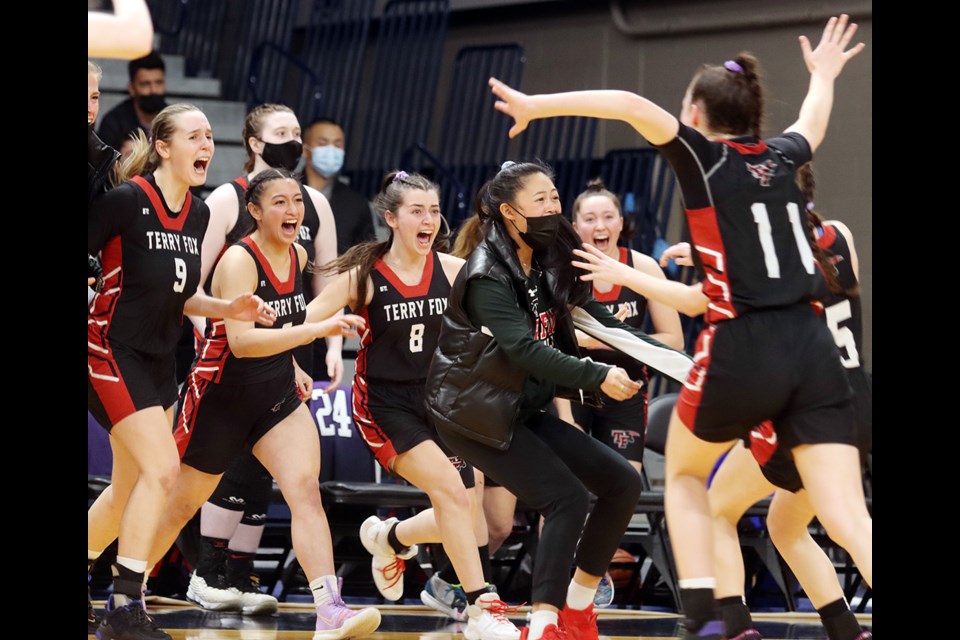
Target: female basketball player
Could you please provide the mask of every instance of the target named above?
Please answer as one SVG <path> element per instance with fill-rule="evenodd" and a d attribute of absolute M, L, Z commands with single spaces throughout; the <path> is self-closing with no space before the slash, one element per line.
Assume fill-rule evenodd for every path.
<path fill-rule="evenodd" d="M 644 382 L 641 390 L 632 398 L 621 402 L 604 396 L 602 407 L 597 408 L 572 400 L 573 418 L 580 427 L 623 455 L 639 473 L 641 469 L 645 430 L 648 374 L 642 363 L 587 336 L 578 336 L 579 345 L 586 348 L 584 354 L 597 361 L 616 365 L 625 369 L 633 380 Z M 662 269 L 653 258 L 617 244 L 625 225 L 619 199 L 598 180 L 591 183 L 573 202 L 573 226 L 584 243 L 591 244 L 610 257 L 654 277 L 665 279 Z M 677 311 L 657 301 L 649 301 L 632 290 L 606 282 L 593 280 L 593 296 L 606 306 L 612 315 L 626 305 L 625 323 L 641 330 L 648 310 L 654 326 L 653 338 L 675 349 L 683 350 L 683 334 Z"/>
<path fill-rule="evenodd" d="M 474 487 L 473 469 L 440 442 L 424 410 L 424 383 L 450 287 L 464 261 L 432 249 L 441 227 L 438 185 L 419 175 L 395 170 L 386 176 L 374 206 L 391 230 L 387 240 L 356 245 L 325 270 L 340 272 L 321 297 L 311 302 L 308 317 L 323 317 L 347 306 L 367 319 L 368 327 L 362 338 L 353 385 L 355 423 L 381 465 L 427 493 L 433 507 L 401 522 L 370 517 L 359 530 L 362 543 L 373 556 L 372 566 L 375 583 L 385 599 L 396 600 L 402 596 L 404 561 L 415 555 L 418 543 L 442 541 L 468 599 L 466 635 L 469 640 L 518 640 L 519 632 L 503 613 L 504 603 L 488 588 L 481 564 L 475 522 L 476 502 L 471 500 L 466 489 Z"/>
<path fill-rule="evenodd" d="M 260 591 L 258 581 L 253 572 L 253 561 L 265 528 L 264 516 L 268 508 L 273 480 L 253 454 L 243 453 L 228 469 L 217 489 L 201 509 L 199 560 L 185 597 L 205 608 L 215 610 L 241 610 L 247 614 L 271 614 L 277 610 L 277 599 Z M 202 246 L 202 275 L 204 282 L 225 249 L 253 231 L 255 226 L 245 202 L 245 191 L 250 180 L 267 168 L 295 169 L 302 149 L 300 124 L 290 108 L 277 104 L 264 104 L 256 107 L 247 115 L 243 130 L 246 157 L 244 168 L 247 173 L 215 189 L 206 200 L 212 218 Z M 336 237 L 332 212 L 326 198 L 314 189 L 302 184 L 304 217 L 297 240 L 307 252 L 307 263 L 325 263 L 336 258 Z M 312 392 L 313 344 L 305 344 L 294 349 L 297 380 L 303 391 L 303 399 L 309 401 Z M 341 355 L 342 336 L 327 336 L 327 370 L 330 381 L 329 390 L 339 385 L 343 371 Z M 326 276 L 314 276 L 304 290 L 307 303 L 321 291 L 327 280 Z M 205 326 L 204 319 L 199 318 L 194 321 L 201 335 Z"/>
<path fill-rule="evenodd" d="M 519 134 L 531 119 L 562 115 L 579 115 L 625 120 L 661 150 L 678 175 L 698 264 L 707 276 L 702 289 L 709 298 L 707 326 L 698 338 L 695 361 L 671 419 L 666 454 L 666 509 L 681 582 L 681 596 L 689 638 L 721 639 L 724 629 L 717 610 L 706 480 L 718 457 L 755 425 L 774 417 L 779 442 L 791 450 L 818 516 L 833 539 L 850 552 L 868 583 L 872 580 L 872 522 L 864 504 L 849 389 L 830 334 L 810 305 L 820 277 L 801 214 L 804 203 L 795 183 L 795 168 L 808 161 L 823 139 L 832 106 L 834 82 L 848 60 L 864 49 L 862 43 L 846 51 L 856 29 L 845 16 L 829 20 L 816 50 L 801 36 L 801 49 L 812 79 L 798 119 L 780 138 L 757 139 L 763 108 L 757 61 L 744 53 L 720 66 L 705 66 L 697 72 L 684 98 L 680 119 L 641 97 L 626 92 L 592 91 L 527 97 L 491 78 L 498 109 L 517 119 L 510 135 Z M 610 279 L 595 272 L 584 277 Z"/>
<path fill-rule="evenodd" d="M 597 639 L 594 593 L 633 513 L 640 490 L 640 478 L 623 457 L 571 425 L 543 411 L 560 386 L 574 393 L 602 391 L 620 401 L 634 396 L 640 387 L 623 369 L 578 357 L 572 319 L 574 311 L 583 311 L 605 327 L 645 342 L 648 349 L 657 356 L 651 363 L 661 370 L 671 361 L 682 361 L 686 372 L 689 359 L 620 322 L 591 297 L 591 287 L 578 280 L 570 264 L 571 250 L 580 243 L 579 237 L 560 212 L 560 200 L 549 169 L 540 163 L 507 163 L 478 193 L 483 235 L 454 284 L 427 382 L 427 403 L 431 418 L 445 444 L 545 517 L 534 566 L 531 624 L 526 636 L 529 640 L 563 637 L 564 630 L 576 640 Z M 588 519 L 588 490 L 598 497 Z M 572 582 L 568 573 L 576 552 L 576 573 Z"/>
<path fill-rule="evenodd" d="M 193 368 L 182 388 L 174 434 L 181 457 L 180 474 L 157 533 L 150 560 L 159 560 L 185 524 L 215 489 L 224 471 L 247 446 L 276 480 L 291 511 L 293 548 L 313 591 L 317 612 L 315 640 L 333 640 L 372 633 L 381 621 L 377 609 L 349 610 L 343 603 L 334 569 L 332 542 L 319 491 L 320 444 L 317 430 L 296 382 L 292 353 L 297 346 L 331 334 L 353 333 L 364 325 L 363 319 L 352 315 L 305 322 L 306 310 L 302 272 L 307 262 L 305 249 L 296 242 L 304 211 L 301 186 L 291 173 L 281 169 L 265 169 L 253 177 L 245 196 L 257 230 L 226 250 L 215 268 L 211 288 L 217 296 L 256 292 L 277 311 L 277 321 L 272 329 L 233 320 L 211 320 Z"/>
<path fill-rule="evenodd" d="M 145 614 L 141 594 L 148 552 L 168 495 L 177 477 L 176 447 L 171 432 L 172 411 L 177 392 L 174 376 L 174 355 L 184 313 L 272 323 L 275 313 L 252 293 L 237 294 L 231 303 L 199 292 L 200 246 L 209 216 L 206 204 L 193 198 L 188 188 L 203 185 L 214 150 L 212 131 L 205 115 L 192 105 L 178 104 L 164 108 L 154 119 L 151 144 L 142 135 L 121 170 L 122 179 L 131 178 L 95 201 L 88 214 L 88 254 L 101 254 L 104 275 L 102 292 L 93 299 L 88 317 L 88 409 L 109 433 L 113 454 L 112 483 L 88 510 L 88 570 L 101 551 L 119 534 L 119 551 L 114 570 L 114 591 L 98 633 L 102 638 L 133 637 L 170 638 Z"/>

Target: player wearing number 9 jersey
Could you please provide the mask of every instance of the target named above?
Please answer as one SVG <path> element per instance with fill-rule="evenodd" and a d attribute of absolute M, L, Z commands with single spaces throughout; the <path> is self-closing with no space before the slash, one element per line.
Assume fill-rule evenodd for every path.
<path fill-rule="evenodd" d="M 433 507 L 401 522 L 370 517 L 359 530 L 362 543 L 373 556 L 372 571 L 375 583 L 385 599 L 398 600 L 403 594 L 404 561 L 416 554 L 417 544 L 442 542 L 471 604 L 487 590 L 487 579 L 481 559 L 486 553 L 480 547 L 476 534 L 487 531 L 475 498 L 473 468 L 443 444 L 427 416 L 424 402 L 426 376 L 433 355 L 451 283 L 465 261 L 434 249 L 441 226 L 438 185 L 419 175 L 395 170 L 386 176 L 373 205 L 391 230 L 386 241 L 358 244 L 322 271 L 340 273 L 308 307 L 308 320 L 316 313 L 320 318 L 346 306 L 367 319 L 368 327 L 362 337 L 353 386 L 354 422 L 381 465 L 388 471 L 401 477 L 428 494 Z M 467 632 L 469 636 L 482 618 L 482 630 L 475 633 L 484 639 L 515 640 L 520 632 L 509 622 L 476 607 Z M 500 602 L 492 593 L 484 598 Z"/>
<path fill-rule="evenodd" d="M 176 449 L 170 429 L 170 416 L 176 396 L 174 351 L 184 313 L 272 322 L 272 310 L 266 313 L 261 299 L 248 293 L 230 301 L 212 298 L 197 290 L 200 268 L 200 244 L 208 223 L 208 207 L 192 197 L 188 188 L 203 185 L 214 150 L 213 134 L 206 116 L 192 105 L 176 104 L 163 109 L 154 119 L 149 143 L 141 134 L 121 171 L 127 182 L 98 199 L 88 214 L 88 253 L 99 254 L 105 268 L 103 290 L 92 299 L 88 321 L 88 409 L 110 433 L 114 456 L 111 484 L 88 510 L 88 570 L 107 544 L 119 536 L 118 558 L 114 569 L 114 591 L 97 634 L 103 638 L 130 637 L 170 638 L 144 613 L 141 591 L 148 553 L 162 510 L 177 475 Z"/>
<path fill-rule="evenodd" d="M 816 256 L 827 278 L 835 276 L 805 223 L 803 199 L 794 181 L 797 168 L 809 160 L 825 136 L 833 103 L 835 81 L 847 62 L 865 48 L 861 43 L 847 49 L 857 28 L 844 16 L 830 18 L 815 50 L 805 35 L 800 37 L 803 59 L 811 77 L 797 120 L 781 135 L 764 141 L 759 134 L 764 115 L 764 96 L 757 59 L 745 52 L 722 64 L 701 66 L 695 73 L 682 100 L 679 118 L 643 97 L 625 91 L 589 91 L 527 96 L 491 78 L 490 83 L 499 100 L 494 107 L 517 120 L 510 135 L 517 135 L 532 119 L 569 115 L 619 119 L 630 124 L 665 156 L 677 175 L 706 304 L 698 311 L 706 313 L 708 324 L 695 343 L 695 361 L 670 420 L 666 449 L 666 514 L 678 570 L 686 638 L 720 640 L 726 633 L 717 611 L 706 480 L 719 456 L 757 424 L 770 418 L 783 447 L 790 449 L 817 515 L 831 537 L 851 554 L 867 583 L 872 585 L 872 522 L 864 504 L 849 389 L 831 334 L 811 306 L 819 277 Z M 605 256 L 588 250 L 577 252 L 590 276 L 628 285 L 623 278 L 611 278 Z"/>

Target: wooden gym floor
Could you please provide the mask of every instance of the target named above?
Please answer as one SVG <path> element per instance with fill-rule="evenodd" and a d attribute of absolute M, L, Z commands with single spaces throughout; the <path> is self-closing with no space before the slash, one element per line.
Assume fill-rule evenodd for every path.
<path fill-rule="evenodd" d="M 148 611 L 162 628 L 177 640 L 310 640 L 314 628 L 315 617 L 312 605 L 282 603 L 278 615 L 265 617 L 244 616 L 234 613 L 208 612 L 184 602 L 167 599 L 152 602 L 148 598 Z M 390 606 L 383 604 L 380 608 L 383 617 L 381 626 L 370 638 L 374 640 L 463 640 L 462 625 L 426 607 L 411 605 Z M 632 610 L 600 609 L 598 625 L 601 637 L 611 640 L 658 640 L 679 638 L 679 618 L 676 614 Z M 821 640 L 827 638 L 817 615 L 808 613 L 754 614 L 755 626 L 766 640 Z M 859 614 L 858 618 L 864 627 L 872 629 L 872 614 Z M 518 626 L 526 625 L 524 617 L 512 618 Z M 101 614 L 105 603 L 94 601 L 95 608 Z"/>

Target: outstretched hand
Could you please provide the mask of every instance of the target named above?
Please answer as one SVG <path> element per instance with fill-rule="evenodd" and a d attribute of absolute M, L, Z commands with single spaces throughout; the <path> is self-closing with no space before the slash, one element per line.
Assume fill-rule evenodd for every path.
<path fill-rule="evenodd" d="M 571 265 L 588 272 L 580 276 L 580 280 L 587 281 L 600 280 L 625 286 L 625 280 L 635 270 L 602 252 L 591 244 L 583 243 L 583 249 L 574 249 L 573 254 L 584 261 L 573 261 Z"/>
<path fill-rule="evenodd" d="M 250 293 L 246 293 L 239 296 L 229 303 L 227 316 L 231 319 L 258 323 L 265 326 L 272 326 L 277 318 L 276 311 L 272 308 L 257 295 Z"/>
<path fill-rule="evenodd" d="M 495 78 L 491 77 L 488 82 L 492 92 L 499 100 L 494 104 L 495 109 L 513 118 L 515 123 L 508 132 L 509 137 L 513 138 L 525 130 L 530 121 L 529 110 L 529 97 L 525 94 L 514 89 Z"/>
<path fill-rule="evenodd" d="M 663 251 L 659 260 L 660 267 L 666 267 L 671 257 L 678 266 L 694 266 L 691 254 L 690 244 L 686 242 L 682 242 L 672 245 Z"/>
<path fill-rule="evenodd" d="M 348 337 L 357 337 L 366 327 L 366 322 L 364 318 L 358 315 L 352 314 L 337 315 L 317 323 L 318 331 L 317 337 L 341 336 Z"/>
<path fill-rule="evenodd" d="M 811 44 L 807 37 L 802 35 L 799 38 L 805 64 L 811 74 L 818 72 L 831 79 L 837 77 L 846 63 L 864 49 L 865 44 L 861 42 L 849 50 L 845 50 L 859 26 L 855 23 L 848 24 L 849 17 L 846 13 L 838 17 L 831 17 L 824 29 L 820 42 L 815 49 L 811 49 Z"/>

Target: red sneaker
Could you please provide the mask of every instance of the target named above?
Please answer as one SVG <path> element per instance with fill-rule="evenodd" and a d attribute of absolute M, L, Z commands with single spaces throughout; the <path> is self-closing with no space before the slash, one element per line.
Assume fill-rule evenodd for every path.
<path fill-rule="evenodd" d="M 585 610 L 578 610 L 572 609 L 566 606 L 559 611 L 559 623 L 560 629 L 564 631 L 570 640 L 599 640 L 597 621 L 598 616 L 594 612 L 594 605 L 591 603 Z"/>
<path fill-rule="evenodd" d="M 566 633 L 556 625 L 551 624 L 546 626 L 539 640 L 570 640 Z M 520 629 L 521 633 L 520 640 L 527 640 L 530 627 L 527 626 Z"/>

